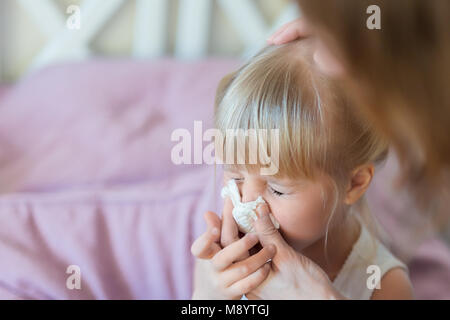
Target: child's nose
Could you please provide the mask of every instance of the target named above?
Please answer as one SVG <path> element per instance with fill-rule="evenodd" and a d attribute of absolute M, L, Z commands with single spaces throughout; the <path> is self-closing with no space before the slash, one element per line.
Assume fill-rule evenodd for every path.
<path fill-rule="evenodd" d="M 261 188 L 261 187 L 253 183 L 247 183 L 249 182 L 242 184 L 241 191 L 241 202 L 246 203 L 244 202 L 248 202 L 255 201 L 258 197 L 258 196 L 262 195 Z"/>

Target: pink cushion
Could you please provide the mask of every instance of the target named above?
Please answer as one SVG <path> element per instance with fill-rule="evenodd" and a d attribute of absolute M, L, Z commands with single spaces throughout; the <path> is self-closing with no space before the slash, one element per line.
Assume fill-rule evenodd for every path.
<path fill-rule="evenodd" d="M 83 185 L 135 182 L 184 171 L 189 165 L 172 165 L 170 149 L 176 144 L 171 142 L 171 133 L 178 128 L 185 128 L 192 132 L 195 120 L 202 120 L 205 128 L 212 126 L 215 90 L 220 79 L 237 65 L 237 61 L 213 60 L 194 63 L 177 63 L 168 59 L 152 63 L 123 61 L 98 61 L 53 67 L 32 75 L 19 84 L 0 101 L 1 116 L 0 121 L 0 192 L 53 190 Z"/>
<path fill-rule="evenodd" d="M 0 198 L 0 287 L 8 294 L 23 298 L 46 299 L 190 299 L 192 290 L 192 267 L 193 261 L 190 251 L 190 246 L 206 227 L 202 220 L 203 212 L 216 208 L 214 189 L 214 171 L 204 167 L 188 170 L 174 177 L 138 184 L 105 188 L 83 188 L 79 190 L 39 193 L 25 193 L 5 195 Z M 66 271 L 69 265 L 78 265 L 81 271 L 81 290 L 69 290 L 66 286 L 67 275 Z"/>
<path fill-rule="evenodd" d="M 8 91 L 9 86 L 7 85 L 0 84 L 0 100 Z"/>
<path fill-rule="evenodd" d="M 206 210 L 220 211 L 222 202 L 218 196 L 221 179 L 220 171 L 215 174 L 213 167 L 204 165 L 173 165 L 170 150 L 176 143 L 171 141 L 171 133 L 177 128 L 186 128 L 192 133 L 195 120 L 202 120 L 204 131 L 211 126 L 215 89 L 220 78 L 238 65 L 237 61 L 213 60 L 191 63 L 163 60 L 157 62 L 95 61 L 49 68 L 29 77 L 0 97 L 0 144 L 0 261 L 0 298 L 108 299 L 190 299 L 192 286 L 192 259 L 189 249 L 192 242 L 205 228 L 202 217 Z M 448 248 L 440 241 L 433 238 L 423 243 L 410 262 L 412 276 L 418 298 L 448 298 L 450 262 Z M 393 238 L 399 253 L 413 236 L 405 222 L 411 208 L 411 201 L 397 196 L 387 185 L 390 177 L 397 171 L 391 160 L 377 177 L 368 195 L 371 208 Z M 82 290 L 66 289 L 66 268 L 70 265 L 80 265 L 82 277 Z"/>

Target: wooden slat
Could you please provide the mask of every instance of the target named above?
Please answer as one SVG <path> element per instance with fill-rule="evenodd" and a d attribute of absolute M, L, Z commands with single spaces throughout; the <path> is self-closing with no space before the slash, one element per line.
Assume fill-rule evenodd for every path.
<path fill-rule="evenodd" d="M 177 32 L 176 37 L 175 56 L 182 59 L 191 59 L 200 58 L 206 55 L 208 51 L 209 38 L 210 32 L 210 21 L 212 13 L 212 7 L 213 1 L 209 0 L 180 0 L 179 3 Z"/>
<path fill-rule="evenodd" d="M 97 33 L 111 18 L 125 0 L 85 0 L 81 6 L 82 25 L 80 30 L 69 30 L 65 25 L 66 16 L 62 14 L 51 0 L 18 0 L 35 21 L 42 32 L 51 39 L 41 52 L 36 56 L 32 64 L 33 69 L 58 61 L 69 59 L 80 59 L 89 55 L 88 44 Z M 296 5 L 291 3 L 283 11 L 272 26 L 268 26 L 258 8 L 253 0 L 215 0 L 231 21 L 235 29 L 245 46 L 244 56 L 252 55 L 265 44 L 265 39 L 281 25 L 296 18 L 299 14 Z M 207 55 L 208 51 L 213 0 L 179 0 L 175 53 L 176 57 L 185 59 L 200 58 Z M 167 53 L 169 0 L 136 0 L 136 18 L 134 31 L 133 56 L 139 58 L 158 57 Z"/>
<path fill-rule="evenodd" d="M 62 32 L 66 29 L 65 17 L 58 9 L 54 2 L 50 0 L 42 0 L 38 1 L 32 0 L 19 0 L 19 3 L 35 22 L 37 27 L 40 29 L 47 38 L 52 39 Z M 89 55 L 89 48 L 82 46 L 81 47 L 75 48 L 71 54 L 75 56 L 84 57 Z"/>
<path fill-rule="evenodd" d="M 4 82 L 5 78 L 5 56 L 6 40 L 5 31 L 7 27 L 7 18 L 5 14 L 6 10 L 6 5 L 4 1 L 0 1 L 0 84 Z"/>
<path fill-rule="evenodd" d="M 268 36 L 272 34 L 277 30 L 283 25 L 296 19 L 300 17 L 300 13 L 298 5 L 294 2 L 289 2 L 287 6 L 282 10 L 281 14 L 277 17 L 275 21 L 270 28 Z"/>
<path fill-rule="evenodd" d="M 241 56 L 246 59 L 254 55 L 266 45 L 266 39 L 271 35 L 283 25 L 296 19 L 300 16 L 300 12 L 299 12 L 297 4 L 291 1 L 283 10 L 272 25 L 266 29 L 266 33 L 263 37 L 261 34 L 262 39 L 253 43 L 248 44 L 244 50 Z"/>
<path fill-rule="evenodd" d="M 289 2 L 271 26 L 267 25 L 262 14 L 252 0 L 218 0 L 221 7 L 225 12 L 227 16 L 232 22 L 241 39 L 247 44 L 260 42 L 265 39 L 285 23 L 292 21 L 300 16 L 300 13 L 297 4 L 293 2 Z"/>
<path fill-rule="evenodd" d="M 81 7 L 81 28 L 78 30 L 71 30 L 66 28 L 57 34 L 41 51 L 35 58 L 31 65 L 31 70 L 41 67 L 56 61 L 62 61 L 70 59 L 81 59 L 85 57 L 86 50 L 82 50 L 96 34 L 113 15 L 124 2 L 124 0 L 85 0 Z"/>
<path fill-rule="evenodd" d="M 166 54 L 167 38 L 168 17 L 169 9 L 169 0 L 136 0 L 136 10 L 135 25 L 133 47 L 133 57 L 140 58 L 158 57 Z"/>
<path fill-rule="evenodd" d="M 50 38 L 54 37 L 57 33 L 62 31 L 65 27 L 65 20 L 63 15 L 58 9 L 56 5 L 53 1 L 49 0 L 18 0 L 18 2 L 21 6 L 35 22 L 37 27 L 43 32 L 46 37 Z"/>
<path fill-rule="evenodd" d="M 246 44 L 254 44 L 264 40 L 268 32 L 268 27 L 262 15 L 253 1 L 249 0 L 218 0 L 219 5 L 223 9 L 227 16 L 231 21 L 241 40 Z"/>

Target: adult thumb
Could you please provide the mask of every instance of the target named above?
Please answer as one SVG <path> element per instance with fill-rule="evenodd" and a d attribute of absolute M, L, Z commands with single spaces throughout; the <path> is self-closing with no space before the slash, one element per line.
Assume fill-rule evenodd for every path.
<path fill-rule="evenodd" d="M 279 232 L 275 227 L 270 217 L 270 211 L 267 204 L 261 204 L 257 209 L 258 215 L 258 219 L 253 222 L 253 226 L 260 241 L 262 246 L 265 247 L 271 244 L 275 245 L 278 252 L 289 247 L 289 246 Z"/>

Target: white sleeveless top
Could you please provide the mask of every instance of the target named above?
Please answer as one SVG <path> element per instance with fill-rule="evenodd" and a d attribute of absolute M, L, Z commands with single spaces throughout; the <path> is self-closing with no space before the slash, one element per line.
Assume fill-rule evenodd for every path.
<path fill-rule="evenodd" d="M 377 290 L 378 281 L 376 281 L 376 272 L 379 272 L 379 282 L 386 272 L 394 268 L 400 267 L 404 269 L 408 272 L 407 266 L 393 255 L 379 240 L 373 239 L 369 232 L 363 224 L 359 224 L 361 225 L 359 238 L 354 244 L 352 249 L 341 269 L 333 282 L 334 287 L 347 298 L 357 300 L 366 300 L 370 299 L 374 290 Z M 247 296 L 243 295 L 241 300 L 247 300 Z M 375 271 L 368 266 L 374 266 Z"/>
<path fill-rule="evenodd" d="M 352 250 L 338 274 L 332 283 L 338 291 L 346 297 L 350 299 L 367 300 L 371 298 L 373 291 L 380 287 L 377 279 L 380 281 L 387 271 L 399 267 L 408 272 L 407 266 L 397 258 L 377 239 L 374 240 L 365 226 L 361 224 L 360 236 L 353 246 Z M 375 248 L 373 249 L 373 243 L 375 243 Z"/>

